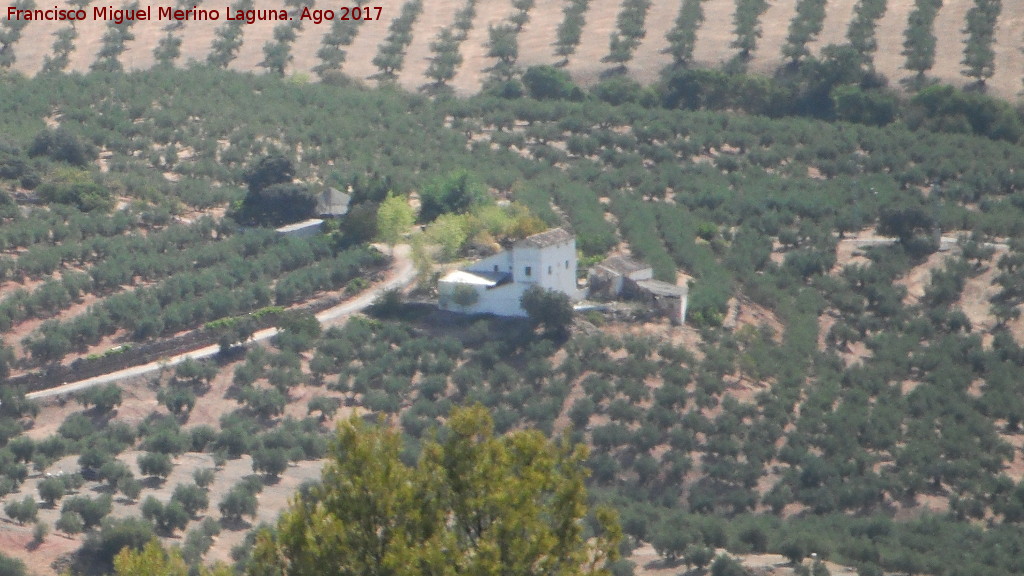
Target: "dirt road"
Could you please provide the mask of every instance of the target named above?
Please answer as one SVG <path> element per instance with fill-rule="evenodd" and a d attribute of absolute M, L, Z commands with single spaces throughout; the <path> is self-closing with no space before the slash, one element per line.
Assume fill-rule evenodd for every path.
<path fill-rule="evenodd" d="M 352 299 L 321 312 L 315 316 L 323 325 L 332 325 L 338 319 L 363 310 L 370 306 L 380 294 L 388 290 L 407 286 L 415 278 L 415 269 L 410 257 L 410 249 L 408 245 L 399 245 L 394 248 L 394 265 L 387 279 Z M 133 367 L 75 382 L 67 383 L 57 387 L 30 393 L 25 396 L 30 399 L 39 399 L 77 392 L 96 385 L 112 382 L 157 371 L 180 363 L 190 358 L 197 360 L 214 356 L 219 350 L 219 346 L 211 345 L 163 360 Z M 250 342 L 258 342 L 274 336 L 277 332 L 277 328 L 269 328 L 255 333 Z"/>

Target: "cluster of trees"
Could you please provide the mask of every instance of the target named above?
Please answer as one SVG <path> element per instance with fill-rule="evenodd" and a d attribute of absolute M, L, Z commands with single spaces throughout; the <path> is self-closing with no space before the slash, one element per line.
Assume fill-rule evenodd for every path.
<path fill-rule="evenodd" d="M 608 54 L 601 61 L 615 64 L 622 69 L 631 60 L 636 49 L 646 35 L 645 20 L 651 4 L 651 0 L 625 0 L 616 20 L 617 30 L 611 34 Z"/>
<path fill-rule="evenodd" d="M 561 65 L 567 64 L 569 58 L 574 54 L 581 39 L 583 27 L 585 23 L 585 17 L 589 4 L 589 0 L 570 0 L 563 9 L 563 19 L 557 30 L 555 45 L 556 49 L 555 54 L 563 59 Z"/>
<path fill-rule="evenodd" d="M 207 56 L 207 63 L 218 68 L 226 68 L 236 58 L 243 41 L 244 20 L 233 20 L 218 27 L 215 32 L 215 36 Z M 233 11 L 254 9 L 254 0 L 237 0 L 229 9 Z"/>
<path fill-rule="evenodd" d="M 583 446 L 557 445 L 535 431 L 520 431 L 497 437 L 487 411 L 479 408 L 452 411 L 444 441 L 427 441 L 415 462 L 406 465 L 401 458 L 401 438 L 396 431 L 370 427 L 355 418 L 339 427 L 337 445 L 320 483 L 308 491 L 283 515 L 276 529 L 259 534 L 252 559 L 253 565 L 278 567 L 299 574 L 317 574 L 327 564 L 355 572 L 377 573 L 389 566 L 417 566 L 417 570 L 504 571 L 520 574 L 542 572 L 552 574 L 600 574 L 618 557 L 619 530 L 612 512 L 598 509 L 591 524 L 596 528 L 596 539 L 584 540 L 581 523 L 587 515 Z M 337 530 L 310 540 L 313 526 L 337 526 Z M 324 535 L 332 543 L 322 545 Z"/>
<path fill-rule="evenodd" d="M 247 169 L 243 176 L 248 191 L 237 217 L 240 221 L 253 224 L 278 226 L 312 217 L 315 211 L 316 199 L 312 191 L 306 185 L 293 182 L 295 175 L 295 168 L 291 160 L 281 155 L 272 155 L 264 157 Z"/>
<path fill-rule="evenodd" d="M 69 26 L 57 30 L 54 34 L 55 39 L 50 51 L 44 58 L 42 67 L 42 71 L 46 73 L 57 73 L 62 72 L 66 69 L 70 62 L 70 54 L 75 50 L 75 46 L 74 42 L 78 35 L 77 28 L 73 26 Z"/>
<path fill-rule="evenodd" d="M 175 61 L 180 57 L 181 52 L 182 38 L 174 33 L 181 31 L 184 27 L 184 21 L 174 21 L 164 26 L 166 34 L 162 37 L 153 51 L 154 58 L 159 66 L 168 68 L 173 66 Z M 187 9 L 188 5 L 182 0 L 178 0 L 175 5 L 179 9 Z"/>
<path fill-rule="evenodd" d="M 331 77 L 339 72 L 347 57 L 346 49 L 355 39 L 359 26 L 359 21 L 351 19 L 347 20 L 335 19 L 330 23 L 330 29 L 322 38 L 321 47 L 316 53 L 321 62 L 312 70 L 323 80 Z"/>
<path fill-rule="evenodd" d="M 942 5 L 942 0 L 916 0 L 914 9 L 910 13 L 903 46 L 903 55 L 906 59 L 904 67 L 912 72 L 916 72 L 918 81 L 923 80 L 925 73 L 931 69 L 934 64 L 936 44 L 936 37 L 933 29 L 935 18 Z"/>
<path fill-rule="evenodd" d="M 879 21 L 884 14 L 887 8 L 886 0 L 859 0 L 854 9 L 854 14 L 847 31 L 847 39 L 851 47 L 858 53 L 862 55 L 866 66 L 873 67 L 873 55 L 877 49 L 876 29 Z"/>
<path fill-rule="evenodd" d="M 96 59 L 90 66 L 90 71 L 119 72 L 125 70 L 119 58 L 127 49 L 126 43 L 130 42 L 136 38 L 131 30 L 135 23 L 136 19 L 126 19 L 121 24 L 113 20 L 108 21 L 106 30 L 102 39 L 102 46 L 96 55 Z M 125 5 L 123 9 L 131 11 L 136 10 L 140 7 L 138 2 L 132 2 Z"/>
<path fill-rule="evenodd" d="M 389 33 L 385 40 L 378 48 L 377 54 L 373 57 L 372 62 L 379 71 L 376 77 L 382 80 L 394 80 L 397 72 L 401 71 L 403 66 L 407 48 L 412 41 L 412 27 L 423 10 L 423 0 L 409 0 L 402 5 L 399 16 L 393 20 L 389 26 Z"/>
<path fill-rule="evenodd" d="M 765 0 L 736 0 L 736 10 L 733 17 L 735 40 L 731 43 L 732 47 L 738 50 L 737 61 L 743 65 L 748 60 L 755 49 L 762 34 L 760 18 L 769 6 Z"/>
<path fill-rule="evenodd" d="M 704 20 L 703 0 L 684 0 L 681 6 L 673 27 L 666 35 L 669 45 L 667 51 L 671 54 L 673 61 L 673 66 L 678 67 L 689 65 L 693 58 L 693 53 L 696 43 L 697 32 Z"/>
<path fill-rule="evenodd" d="M 303 25 L 298 13 L 305 7 L 293 0 L 288 0 L 284 3 L 290 8 L 290 21 L 276 26 L 273 31 L 273 41 L 264 44 L 263 49 L 264 59 L 260 62 L 259 66 L 280 77 L 284 76 L 287 67 L 293 59 L 291 52 L 291 47 Z"/>
<path fill-rule="evenodd" d="M 966 31 L 968 35 L 964 50 L 964 59 L 961 63 L 965 66 L 963 74 L 974 79 L 981 85 L 995 73 L 994 65 L 995 53 L 992 47 L 995 37 L 995 27 L 1001 12 L 1002 4 L 1001 0 L 978 0 L 967 13 Z"/>
<path fill-rule="evenodd" d="M 488 49 L 487 56 L 496 59 L 495 65 L 488 69 L 490 73 L 490 80 L 484 90 L 506 97 L 521 95 L 521 86 L 515 80 L 521 71 L 516 65 L 519 55 L 518 37 L 523 27 L 529 21 L 529 10 L 534 6 L 534 0 L 515 0 L 512 5 L 517 9 L 506 21 L 494 26 L 489 26 L 488 33 Z"/>
<path fill-rule="evenodd" d="M 795 16 L 790 22 L 786 41 L 782 48 L 782 54 L 794 64 L 809 54 L 807 44 L 815 39 L 821 32 L 825 17 L 825 0 L 801 0 L 797 3 Z"/>
<path fill-rule="evenodd" d="M 433 89 L 443 89 L 454 77 L 463 60 L 460 50 L 460 46 L 465 40 L 472 25 L 472 21 L 476 13 L 476 0 L 467 0 L 466 4 L 456 13 L 451 25 L 444 27 L 430 44 L 430 48 L 434 55 L 431 59 L 425 74 L 434 81 Z"/>
<path fill-rule="evenodd" d="M 15 62 L 16 57 L 13 50 L 13 47 L 21 37 L 24 28 L 29 24 L 28 20 L 15 19 L 13 20 L 9 19 L 4 21 L 0 29 L 0 68 L 10 68 Z M 33 9 L 37 6 L 33 0 L 19 0 L 12 5 L 13 8 L 23 10 L 29 10 Z"/>

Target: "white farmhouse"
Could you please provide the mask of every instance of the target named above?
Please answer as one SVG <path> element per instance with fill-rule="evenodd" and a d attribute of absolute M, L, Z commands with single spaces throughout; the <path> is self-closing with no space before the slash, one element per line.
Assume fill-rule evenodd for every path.
<path fill-rule="evenodd" d="M 576 284 L 577 262 L 575 237 L 563 229 L 555 228 L 526 238 L 516 243 L 511 249 L 478 261 L 462 269 L 451 272 L 438 281 L 439 307 L 445 310 L 475 314 L 492 314 L 502 316 L 527 316 L 520 305 L 520 300 L 524 292 L 533 286 L 565 293 L 575 300 L 579 297 Z"/>

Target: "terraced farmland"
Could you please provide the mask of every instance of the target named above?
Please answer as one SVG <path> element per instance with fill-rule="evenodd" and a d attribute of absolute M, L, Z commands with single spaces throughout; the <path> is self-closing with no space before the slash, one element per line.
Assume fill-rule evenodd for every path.
<path fill-rule="evenodd" d="M 125 69 L 149 68 L 157 63 L 154 52 L 165 35 L 181 39 L 180 52 L 172 61 L 178 66 L 207 61 L 219 29 L 226 25 L 224 8 L 207 5 L 220 11 L 220 21 L 188 22 L 176 27 L 165 21 L 139 22 L 131 27 L 117 60 Z M 461 60 L 451 85 L 458 94 L 469 94 L 480 90 L 496 60 L 491 54 L 489 28 L 503 24 L 516 10 L 513 0 L 477 0 L 470 30 L 459 38 Z M 585 85 L 595 82 L 615 65 L 602 61 L 610 54 L 610 35 L 617 30 L 617 21 L 624 4 L 622 0 L 591 0 L 586 7 L 579 45 L 565 66 L 575 79 Z M 432 83 L 427 74 L 432 45 L 443 28 L 450 26 L 457 12 L 467 4 L 465 0 L 439 0 L 424 7 L 412 24 L 403 66 L 394 72 L 398 85 L 414 91 Z M 1024 33 L 1024 4 L 1002 2 L 992 41 L 994 74 L 986 83 L 992 93 L 1008 99 L 1017 99 L 1024 76 L 1024 61 L 1020 49 Z M 966 19 L 975 0 L 946 0 L 934 18 L 934 64 L 926 75 L 954 85 L 965 85 L 973 81 L 963 71 Z M 662 67 L 671 63 L 667 38 L 683 1 L 679 0 L 652 0 L 644 22 L 642 38 L 625 70 L 644 84 L 653 81 Z M 916 4 L 914 0 L 888 0 L 875 30 L 877 49 L 871 58 L 876 69 L 895 83 L 913 75 L 905 66 L 904 53 L 910 16 Z M 527 20 L 517 33 L 517 66 L 559 63 L 554 44 L 567 1 L 529 3 Z M 703 0 L 704 21 L 698 26 L 693 61 L 702 66 L 717 66 L 734 58 L 736 0 Z M 756 22 L 760 33 L 746 63 L 751 71 L 768 74 L 786 61 L 782 53 L 800 2 L 774 0 Z M 388 35 L 391 22 L 400 15 L 401 3 L 370 2 L 370 7 L 381 7 L 381 20 L 360 22 L 340 71 L 373 84 L 380 69 L 373 63 Z M 3 23 L 15 60 L 5 62 L 19 72 L 34 76 L 58 56 L 55 34 L 68 28 L 63 22 L 27 22 L 12 38 L 10 22 Z M 332 24 L 306 21 L 281 42 L 287 49 L 280 56 L 286 74 L 311 73 L 323 61 L 318 53 Z M 114 26 L 93 19 L 78 23 L 66 66 L 55 68 L 82 73 L 96 67 L 100 54 L 109 49 Z M 241 25 L 241 43 L 228 66 L 238 70 L 267 71 L 267 48 L 275 44 L 281 22 L 263 21 Z M 847 43 L 847 30 L 863 3 L 855 0 L 827 0 L 820 32 L 812 34 L 807 45 L 810 55 L 820 55 L 827 45 Z M 256 0 L 250 4 L 253 9 L 288 9 L 297 22 L 300 7 L 270 0 Z M 335 3 L 319 2 L 309 8 L 339 9 Z"/>

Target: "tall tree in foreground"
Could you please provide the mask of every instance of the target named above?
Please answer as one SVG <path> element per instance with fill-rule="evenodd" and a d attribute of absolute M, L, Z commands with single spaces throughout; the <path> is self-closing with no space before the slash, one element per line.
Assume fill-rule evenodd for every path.
<path fill-rule="evenodd" d="M 355 418 L 341 425 L 320 485 L 297 498 L 289 510 L 282 514 L 276 535 L 264 530 L 257 539 L 252 565 L 264 573 L 277 569 L 294 576 L 321 574 L 324 566 L 331 566 L 336 574 L 389 575 L 453 574 L 582 575 L 608 574 L 607 564 L 617 558 L 617 544 L 622 534 L 612 513 L 603 509 L 595 512 L 600 528 L 595 539 L 584 540 L 582 520 L 587 514 L 585 479 L 586 448 L 550 442 L 538 431 L 518 431 L 496 438 L 490 416 L 482 406 L 453 410 L 443 441 L 426 440 L 416 466 L 405 466 L 399 457 L 402 441 L 397 431 L 380 426 L 371 426 Z"/>

